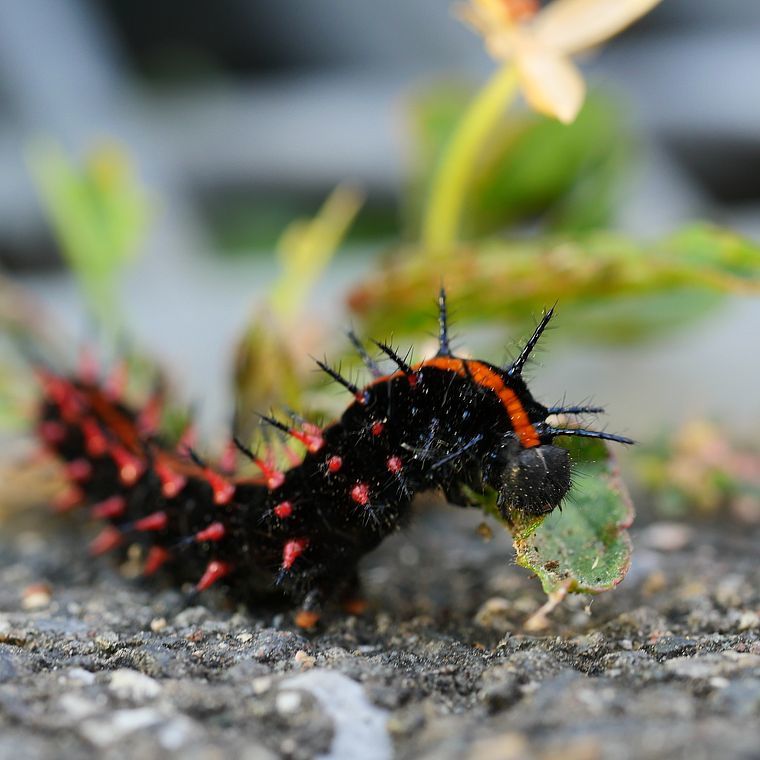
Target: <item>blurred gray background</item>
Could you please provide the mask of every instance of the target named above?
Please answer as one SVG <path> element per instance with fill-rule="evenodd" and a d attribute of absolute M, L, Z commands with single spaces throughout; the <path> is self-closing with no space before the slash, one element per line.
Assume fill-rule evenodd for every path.
<path fill-rule="evenodd" d="M 451 18 L 448 0 L 101 0 L 0 0 L 0 264 L 16 273 L 72 331 L 81 326 L 80 301 L 57 257 L 26 170 L 25 151 L 31 138 L 41 135 L 56 139 L 76 155 L 106 136 L 124 143 L 155 195 L 158 212 L 146 255 L 125 286 L 135 333 L 187 377 L 192 391 L 203 396 L 227 374 L 230 343 L 271 274 L 266 264 L 213 258 L 219 214 L 242 199 L 244 207 L 276 198 L 301 199 L 309 209 L 337 183 L 350 178 L 368 189 L 370 206 L 392 208 L 403 184 L 406 153 L 404 99 L 413 88 L 445 75 L 481 81 L 492 68 L 479 39 Z M 616 224 L 645 238 L 666 231 L 692 218 L 707 218 L 760 238 L 760 3 L 754 0 L 665 0 L 659 8 L 584 65 L 593 84 L 601 84 L 628 99 L 643 150 L 629 181 Z M 710 333 L 640 353 L 623 351 L 610 368 L 610 354 L 583 357 L 577 384 L 571 371 L 563 380 L 570 395 L 590 371 L 618 374 L 602 378 L 616 397 L 620 373 L 644 360 L 656 371 L 681 380 L 683 414 L 705 406 L 715 384 L 747 374 L 746 352 L 736 339 L 736 324 L 760 326 L 760 314 L 754 304 L 742 302 L 724 320 L 710 323 Z M 359 257 L 343 264 L 320 295 L 323 306 L 367 263 Z M 639 382 L 620 392 L 632 411 L 654 389 Z M 720 375 L 712 375 L 694 346 L 709 340 Z M 694 375 L 708 371 L 704 390 L 695 390 Z M 744 386 L 728 387 L 727 396 L 741 393 Z"/>

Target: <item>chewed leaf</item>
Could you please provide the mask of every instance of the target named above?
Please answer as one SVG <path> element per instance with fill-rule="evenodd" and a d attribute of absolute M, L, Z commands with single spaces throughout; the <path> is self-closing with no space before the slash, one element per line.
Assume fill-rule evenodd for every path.
<path fill-rule="evenodd" d="M 562 511 L 557 509 L 545 518 L 524 518 L 516 515 L 509 527 L 513 535 L 518 564 L 534 572 L 539 578 L 546 593 L 551 594 L 561 590 L 579 593 L 598 593 L 613 588 L 624 578 L 630 565 L 632 547 L 627 531 L 634 517 L 634 509 L 626 489 L 619 476 L 615 462 L 606 445 L 599 441 L 574 440 L 569 446 L 574 462 L 574 485 Z"/>

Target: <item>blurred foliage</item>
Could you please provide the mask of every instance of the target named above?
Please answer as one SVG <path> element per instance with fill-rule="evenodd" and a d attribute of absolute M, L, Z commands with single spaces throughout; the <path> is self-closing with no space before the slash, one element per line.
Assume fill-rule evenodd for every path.
<path fill-rule="evenodd" d="M 244 437 L 251 437 L 255 412 L 266 411 L 273 406 L 300 409 L 307 367 L 313 367 L 303 348 L 302 342 L 316 326 L 312 318 L 306 325 L 304 310 L 309 294 L 343 241 L 363 202 L 363 195 L 354 188 L 339 185 L 327 199 L 315 217 L 292 222 L 281 235 L 277 250 L 280 272 L 264 305 L 257 310 L 250 322 L 236 350 L 234 382 L 236 398 L 236 431 Z"/>
<path fill-rule="evenodd" d="M 623 579 L 630 565 L 632 547 L 627 531 L 634 518 L 633 506 L 608 447 L 602 441 L 564 438 L 557 442 L 570 450 L 573 461 L 573 487 L 563 506 L 544 517 L 534 517 L 514 512 L 506 522 L 496 507 L 492 496 L 486 506 L 487 511 L 508 528 L 513 536 L 517 563 L 536 574 L 546 594 L 565 593 L 598 593 L 613 588 Z"/>
<path fill-rule="evenodd" d="M 273 248 L 276 248 L 283 230 L 293 219 L 308 217 L 315 207 L 314 195 L 309 193 L 296 195 L 292 192 L 286 193 L 271 192 L 264 195 L 260 194 L 218 193 L 205 206 L 205 220 L 213 237 L 215 249 L 224 254 L 238 256 L 257 255 L 269 257 Z M 399 234 L 398 209 L 394 201 L 373 198 L 371 203 L 366 203 L 358 213 L 343 242 L 343 247 L 366 246 L 397 239 Z"/>
<path fill-rule="evenodd" d="M 728 231 L 705 225 L 694 225 L 653 243 L 640 244 L 613 232 L 592 232 L 570 236 L 507 241 L 492 239 L 460 247 L 456 254 L 436 262 L 413 248 L 402 249 L 376 274 L 349 294 L 350 309 L 362 318 L 368 331 L 376 335 L 412 333 L 428 327 L 431 310 L 431 295 L 444 280 L 458 320 L 512 326 L 523 329 L 530 317 L 555 302 L 560 303 L 565 324 L 584 341 L 621 342 L 648 338 L 701 317 L 720 304 L 726 294 L 760 294 L 760 246 Z"/>
<path fill-rule="evenodd" d="M 75 163 L 55 143 L 38 143 L 30 150 L 30 165 L 45 210 L 62 253 L 78 280 L 96 323 L 113 339 L 118 334 L 121 314 L 118 304 L 118 287 L 120 274 L 125 266 L 136 258 L 149 221 L 149 199 L 143 186 L 133 170 L 125 153 L 116 145 L 106 145 L 91 152 L 81 166 Z"/>
<path fill-rule="evenodd" d="M 0 275 L 0 433 L 13 430 L 18 431 L 27 427 L 37 396 L 36 383 L 30 381 L 28 360 L 43 357 L 52 361 L 58 360 L 59 356 L 54 340 L 50 335 L 43 308 L 19 287 Z"/>
<path fill-rule="evenodd" d="M 22 372 L 10 362 L 2 361 L 0 365 L 0 434 L 12 431 L 21 431 L 28 427 L 29 415 L 25 411 L 33 401 L 33 386 L 29 383 L 28 372 Z"/>
<path fill-rule="evenodd" d="M 714 516 L 727 511 L 739 520 L 754 523 L 760 522 L 760 450 L 742 445 L 730 438 L 726 430 L 704 420 L 693 420 L 672 434 L 638 452 L 635 460 L 637 472 L 643 484 L 650 491 L 656 511 L 663 517 L 676 518 L 698 515 Z"/>
<path fill-rule="evenodd" d="M 527 111 L 503 119 L 498 129 L 489 140 L 468 192 L 463 213 L 462 234 L 465 239 L 477 238 L 514 224 L 540 217 L 552 230 L 577 231 L 602 227 L 611 219 L 616 199 L 615 188 L 632 147 L 621 115 L 615 104 L 598 95 L 589 98 L 576 121 L 569 126 Z M 471 97 L 467 89 L 442 86 L 422 93 L 411 105 L 414 164 L 406 208 L 411 236 L 416 238 L 422 213 L 439 160 Z"/>

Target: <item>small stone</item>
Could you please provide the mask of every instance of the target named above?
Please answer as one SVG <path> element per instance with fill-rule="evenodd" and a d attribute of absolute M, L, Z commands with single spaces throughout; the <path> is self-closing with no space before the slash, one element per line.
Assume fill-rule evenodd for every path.
<path fill-rule="evenodd" d="M 711 654 L 694 657 L 678 657 L 668 661 L 664 665 L 667 670 L 681 677 L 691 679 L 707 679 L 715 677 L 724 677 L 737 674 L 743 671 L 760 667 L 760 656 L 747 653 L 742 653 L 731 651 L 727 651 L 719 654 Z"/>
<path fill-rule="evenodd" d="M 120 669 L 112 673 L 109 685 L 109 689 L 120 698 L 141 702 L 153 699 L 158 696 L 161 691 L 161 686 L 156 680 L 137 671 L 129 669 Z"/>
<path fill-rule="evenodd" d="M 96 679 L 95 674 L 82 668 L 72 668 L 64 675 L 67 680 L 86 685 L 90 685 L 94 683 Z"/>
<path fill-rule="evenodd" d="M 236 640 L 241 643 L 246 644 L 253 639 L 253 634 L 248 632 L 244 632 L 236 636 Z"/>
<path fill-rule="evenodd" d="M 693 541 L 694 529 L 686 524 L 675 522 L 662 521 L 653 524 L 643 531 L 641 537 L 642 543 L 649 548 L 664 552 L 674 552 L 684 549 Z"/>
<path fill-rule="evenodd" d="M 76 693 L 68 693 L 61 696 L 58 703 L 63 712 L 73 721 L 79 721 L 89 717 L 99 712 L 102 708 L 99 704 Z"/>
<path fill-rule="evenodd" d="M 46 583 L 42 582 L 33 584 L 25 588 L 22 594 L 21 606 L 25 610 L 35 610 L 42 609 L 48 606 L 52 598 L 52 588 Z"/>
<path fill-rule="evenodd" d="M 696 643 L 692 640 L 677 636 L 662 636 L 656 641 L 652 647 L 652 653 L 659 657 L 671 657 L 696 650 Z"/>
<path fill-rule="evenodd" d="M 655 570 L 644 579 L 641 589 L 644 596 L 649 597 L 661 593 L 667 586 L 667 576 L 660 570 Z"/>
<path fill-rule="evenodd" d="M 197 741 L 201 736 L 203 732 L 199 724 L 184 715 L 178 715 L 167 722 L 160 730 L 158 734 L 158 740 L 162 747 L 170 752 L 174 752 L 189 744 L 193 741 Z"/>
<path fill-rule="evenodd" d="M 276 702 L 276 709 L 279 714 L 285 716 L 292 715 L 300 711 L 303 703 L 302 695 L 296 691 L 282 691 L 277 695 Z"/>
<path fill-rule="evenodd" d="M 390 716 L 386 724 L 386 728 L 389 733 L 398 737 L 410 736 L 414 734 L 424 727 L 425 723 L 425 716 L 423 711 L 418 708 L 415 707 L 402 710 L 395 713 Z"/>
<path fill-rule="evenodd" d="M 93 744 L 99 747 L 107 747 L 118 743 L 127 736 L 137 731 L 163 723 L 166 718 L 157 710 L 146 708 L 119 710 L 104 716 L 96 716 L 82 722 L 79 726 L 80 733 Z"/>
<path fill-rule="evenodd" d="M 492 597 L 485 602 L 476 613 L 475 618 L 475 622 L 482 627 L 489 628 L 500 631 L 507 631 L 512 630 L 513 626 L 509 618 L 509 614 L 513 607 L 507 599 L 500 597 Z"/>
<path fill-rule="evenodd" d="M 744 631 L 754 629 L 760 627 L 760 615 L 753 611 L 746 611 L 742 613 L 738 623 L 738 627 L 740 631 Z"/>
<path fill-rule="evenodd" d="M 471 747 L 466 757 L 470 760 L 521 760 L 529 755 L 529 747 L 527 738 L 522 734 L 514 732 L 509 732 L 492 737 L 477 740 Z"/>
<path fill-rule="evenodd" d="M 166 618 L 162 617 L 158 617 L 151 620 L 150 624 L 150 628 L 152 632 L 157 633 L 163 630 L 167 627 L 167 622 Z"/>
<path fill-rule="evenodd" d="M 266 675 L 261 677 L 255 678 L 252 682 L 252 686 L 253 690 L 256 695 L 260 695 L 265 693 L 271 689 L 272 685 L 272 679 Z"/>
<path fill-rule="evenodd" d="M 316 663 L 316 658 L 310 655 L 304 650 L 298 650 L 294 656 L 294 660 L 297 665 L 302 669 L 308 669 L 313 667 Z"/>
<path fill-rule="evenodd" d="M 179 628 L 197 626 L 209 618 L 209 611 L 204 607 L 196 606 L 186 608 L 177 614 L 174 618 L 174 625 Z"/>
<path fill-rule="evenodd" d="M 479 697 L 490 712 L 495 713 L 508 708 L 515 704 L 522 696 L 519 678 L 514 674 L 505 674 L 498 680 L 488 685 L 480 692 Z"/>
<path fill-rule="evenodd" d="M 96 645 L 102 650 L 108 653 L 115 651 L 118 647 L 119 641 L 119 636 L 114 632 L 105 632 L 97 636 L 95 640 Z"/>

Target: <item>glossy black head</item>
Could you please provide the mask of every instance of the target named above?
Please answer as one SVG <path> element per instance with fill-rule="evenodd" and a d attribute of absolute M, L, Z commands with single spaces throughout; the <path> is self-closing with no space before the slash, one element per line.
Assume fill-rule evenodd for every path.
<path fill-rule="evenodd" d="M 515 510 L 538 516 L 549 513 L 561 503 L 571 486 L 571 462 L 569 453 L 566 449 L 550 444 L 546 444 L 524 449 L 517 440 L 511 439 L 491 460 L 486 477 L 488 484 L 498 492 L 498 506 L 506 518 L 509 512 Z"/>

